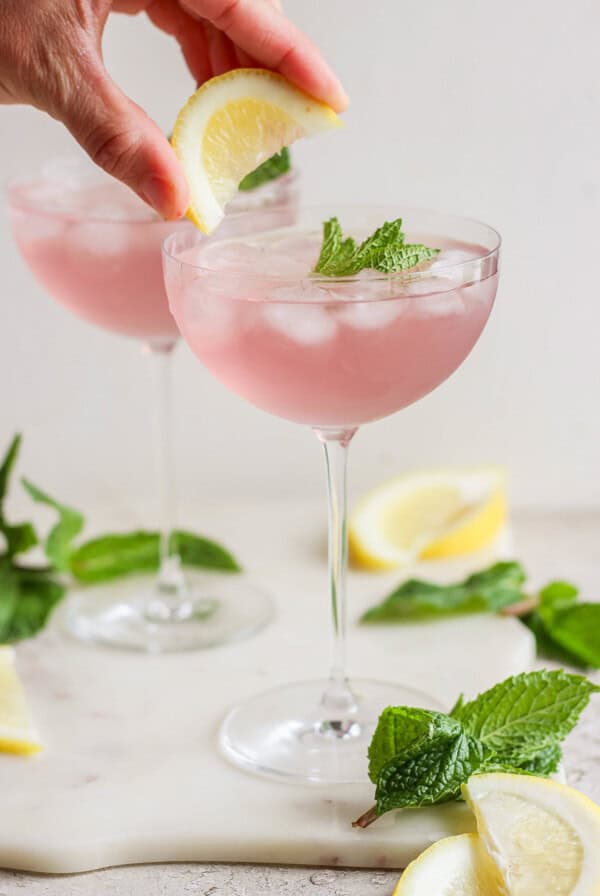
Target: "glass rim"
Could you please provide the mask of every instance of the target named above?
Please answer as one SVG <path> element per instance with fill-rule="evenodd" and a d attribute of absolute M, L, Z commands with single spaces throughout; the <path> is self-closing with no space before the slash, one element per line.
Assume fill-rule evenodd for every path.
<path fill-rule="evenodd" d="M 57 209 L 48 198 L 42 201 L 14 195 L 18 189 L 32 183 L 35 179 L 35 173 L 16 174 L 4 180 L 3 187 L 10 207 L 23 211 L 67 221 L 78 220 L 100 223 L 120 223 L 128 225 L 170 225 L 176 229 L 183 224 L 192 225 L 185 216 L 177 220 L 171 221 L 163 219 L 139 197 L 140 203 L 144 204 L 147 214 L 127 214 L 123 217 L 112 216 L 108 214 L 82 213 L 67 209 Z M 259 185 L 253 189 L 236 193 L 234 199 L 238 197 L 250 197 L 262 188 L 284 180 L 288 185 L 295 186 L 299 180 L 298 169 L 291 169 L 278 177 Z M 109 183 L 115 181 L 136 195 L 134 191 L 117 179 L 107 174 L 98 167 L 98 172 L 105 175 Z M 230 213 L 230 217 L 257 213 L 260 208 Z M 281 203 L 274 202 L 268 206 L 274 208 L 285 201 L 281 199 Z M 93 170 L 97 167 L 90 162 Z M 56 159 L 63 158 L 55 155 Z"/>
<path fill-rule="evenodd" d="M 431 272 L 426 269 L 422 270 L 412 269 L 389 273 L 367 270 L 368 276 L 364 276 L 365 270 L 361 271 L 362 276 L 354 275 L 339 277 L 308 273 L 302 277 L 286 275 L 254 274 L 246 270 L 224 270 L 186 261 L 172 251 L 171 243 L 179 236 L 178 232 L 174 231 L 165 238 L 162 244 L 163 256 L 185 268 L 208 274 L 219 275 L 223 277 L 258 277 L 262 280 L 272 283 L 310 283 L 314 285 L 384 282 L 388 283 L 399 282 L 409 283 L 431 278 Z M 442 265 L 436 269 L 436 276 L 443 276 L 443 272 L 465 269 L 475 264 L 480 264 L 498 255 L 502 244 L 502 237 L 496 229 L 479 219 L 418 206 L 403 206 L 399 202 L 398 208 L 402 218 L 413 213 L 423 215 L 433 215 L 443 219 L 476 225 L 486 230 L 493 238 L 493 246 L 483 254 L 467 260 Z M 226 220 L 230 223 L 264 213 L 264 208 L 230 213 L 226 215 Z M 355 204 L 343 206 L 343 211 L 353 210 L 366 212 L 380 208 L 392 209 L 392 204 Z M 322 209 L 328 208 L 321 204 L 300 205 L 300 211 Z M 208 238 L 200 230 L 196 230 L 199 239 Z M 292 230 L 294 227 L 270 228 L 276 230 Z M 331 216 L 330 209 L 322 220 L 326 220 Z M 275 204 L 266 211 L 276 210 L 278 204 Z"/>

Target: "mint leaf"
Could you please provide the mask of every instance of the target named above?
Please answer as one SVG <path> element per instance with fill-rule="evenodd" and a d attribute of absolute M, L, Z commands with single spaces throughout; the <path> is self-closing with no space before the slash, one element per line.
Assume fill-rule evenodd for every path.
<path fill-rule="evenodd" d="M 288 172 L 291 167 L 290 153 L 287 147 L 283 147 L 281 151 L 276 153 L 243 178 L 239 185 L 238 189 L 242 191 L 248 191 L 252 190 L 266 182 L 277 178 Z"/>
<path fill-rule="evenodd" d="M 482 766 L 491 753 L 482 743 L 460 730 L 458 734 L 439 735 L 428 743 L 426 747 L 415 755 L 401 754 L 388 762 L 380 772 L 375 795 L 377 814 L 381 815 L 393 809 L 428 806 L 456 799 L 460 794 L 462 784 Z"/>
<path fill-rule="evenodd" d="M 342 277 L 351 276 L 364 269 L 370 269 L 385 273 L 394 273 L 412 268 L 424 261 L 435 256 L 439 251 L 420 244 L 405 244 L 402 228 L 402 219 L 386 222 L 358 246 L 352 236 L 344 239 L 341 226 L 337 218 L 333 218 L 323 223 L 323 242 L 318 260 L 313 273 L 334 277 Z"/>
<path fill-rule="evenodd" d="M 241 567 L 231 553 L 225 548 L 214 541 L 207 539 L 186 531 L 176 531 L 173 535 L 175 549 L 179 553 L 183 566 L 199 567 L 233 573 L 241 571 Z"/>
<path fill-rule="evenodd" d="M 0 566 L 0 644 L 13 643 L 33 636 L 44 628 L 52 611 L 64 596 L 65 588 L 60 582 L 56 581 L 48 570 L 29 569 L 13 566 L 5 563 Z"/>
<path fill-rule="evenodd" d="M 401 706 L 403 707 L 388 707 L 381 713 L 368 750 L 369 766 L 369 776 L 372 782 L 376 784 L 383 767 L 389 762 L 417 745 L 419 749 L 425 744 L 441 735 L 453 736 L 460 733 L 462 729 L 460 723 L 439 712 Z"/>
<path fill-rule="evenodd" d="M 537 776 L 548 776 L 555 773 L 558 769 L 562 760 L 562 750 L 559 744 L 553 744 L 531 758 L 521 764 L 521 769 Z"/>
<path fill-rule="evenodd" d="M 497 610 L 523 599 L 522 585 L 526 578 L 524 568 L 518 562 L 500 562 L 483 571 L 469 576 L 463 582 L 452 585 L 442 585 L 415 579 L 406 581 L 394 591 L 380 604 L 366 611 L 361 618 L 362 623 L 382 623 L 401 622 L 432 617 Z"/>
<path fill-rule="evenodd" d="M 80 582 L 91 583 L 106 581 L 128 574 L 153 571 L 157 570 L 159 565 L 160 537 L 158 533 L 145 531 L 138 531 L 127 534 L 110 534 L 96 538 L 85 543 L 75 550 L 70 558 L 70 567 L 72 575 Z M 225 548 L 214 542 L 186 532 L 176 532 L 173 536 L 184 565 L 234 572 L 240 569 L 235 559 Z"/>
<path fill-rule="evenodd" d="M 47 505 L 57 511 L 59 519 L 48 535 L 45 542 L 45 553 L 54 568 L 61 571 L 69 570 L 69 560 L 73 541 L 83 528 L 85 518 L 77 511 L 59 503 L 26 479 L 22 479 L 22 484 L 34 501 Z"/>
<path fill-rule="evenodd" d="M 551 610 L 543 605 L 538 612 L 546 635 L 550 638 L 552 642 L 564 651 L 574 664 L 585 667 L 600 668 L 600 604 L 594 603 L 580 603 L 566 609 Z"/>
<path fill-rule="evenodd" d="M 563 581 L 553 581 L 539 592 L 540 606 L 545 609 L 559 610 L 575 605 L 577 601 L 579 590 L 574 584 Z"/>
<path fill-rule="evenodd" d="M 351 264 L 351 260 L 356 252 L 356 243 L 351 237 L 344 239 L 338 218 L 334 217 L 323 224 L 323 241 L 318 261 L 314 272 L 329 276 L 338 276 L 337 271 L 346 268 Z"/>
<path fill-rule="evenodd" d="M 474 700 L 461 706 L 454 714 L 468 733 L 479 739 L 499 757 L 516 765 L 521 765 L 564 739 L 575 726 L 592 693 L 599 692 L 600 688 L 581 676 L 569 674 L 561 670 L 555 671 L 543 671 L 515 675 L 480 695 Z"/>
<path fill-rule="evenodd" d="M 17 524 L 9 524 L 6 519 L 4 509 L 4 501 L 7 494 L 11 475 L 19 453 L 21 442 L 21 435 L 17 433 L 12 440 L 0 466 L 0 533 L 4 536 L 6 556 L 12 557 L 18 554 L 24 553 L 37 544 L 38 540 L 34 527 L 28 522 Z"/>
<path fill-rule="evenodd" d="M 545 657 L 563 665 L 579 667 L 584 669 L 588 667 L 577 657 L 558 645 L 547 632 L 546 628 L 537 611 L 522 617 L 523 623 L 528 627 L 535 637 L 538 656 Z"/>

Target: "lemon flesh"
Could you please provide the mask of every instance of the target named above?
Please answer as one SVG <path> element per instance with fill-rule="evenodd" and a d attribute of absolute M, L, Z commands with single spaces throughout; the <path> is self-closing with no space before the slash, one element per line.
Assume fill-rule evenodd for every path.
<path fill-rule="evenodd" d="M 31 755 L 42 751 L 42 746 L 38 734 L 31 719 L 24 691 L 16 671 L 14 661 L 14 650 L 9 647 L 0 647 L 0 751 L 20 755 Z"/>
<path fill-rule="evenodd" d="M 575 789 L 543 778 L 521 775 L 491 774 L 472 777 L 464 788 L 465 795 L 476 816 L 479 835 L 503 878 L 509 896 L 598 896 L 600 889 L 600 808 Z"/>
<path fill-rule="evenodd" d="M 369 569 L 382 570 L 399 568 L 419 559 L 441 559 L 474 552 L 490 545 L 500 533 L 507 519 L 507 504 L 505 494 L 506 475 L 502 469 L 494 467 L 460 470 L 436 470 L 407 474 L 384 484 L 367 495 L 356 507 L 349 520 L 349 537 L 351 556 L 356 565 Z"/>
<path fill-rule="evenodd" d="M 507 896 L 500 877 L 495 867 L 487 855 L 477 834 L 465 834 L 440 840 L 428 849 L 405 870 L 394 892 L 394 896 Z"/>
<path fill-rule="evenodd" d="M 183 166 L 190 191 L 190 204 L 187 215 L 199 229 L 206 233 L 212 232 L 222 220 L 227 202 L 236 194 L 240 181 L 266 159 L 301 137 L 308 137 L 340 126 L 340 119 L 330 107 L 316 100 L 293 85 L 281 75 L 261 69 L 237 69 L 207 81 L 192 96 L 180 112 L 174 127 L 171 142 Z"/>

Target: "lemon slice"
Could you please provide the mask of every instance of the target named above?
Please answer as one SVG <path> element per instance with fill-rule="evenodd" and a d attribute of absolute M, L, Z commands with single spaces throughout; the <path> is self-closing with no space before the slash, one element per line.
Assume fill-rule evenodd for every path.
<path fill-rule="evenodd" d="M 21 755 L 31 755 L 41 751 L 42 747 L 38 734 L 32 722 L 27 705 L 25 694 L 15 668 L 14 659 L 14 650 L 9 647 L 0 647 L 0 752 L 6 752 Z"/>
<path fill-rule="evenodd" d="M 198 228 L 206 233 L 212 232 L 223 218 L 225 205 L 234 196 L 243 177 L 276 152 L 298 139 L 338 127 L 342 122 L 332 109 L 294 86 L 281 75 L 261 69 L 237 69 L 209 80 L 196 91 L 179 113 L 172 135 L 171 142 L 183 166 L 190 191 L 191 200 L 187 215 Z"/>
<path fill-rule="evenodd" d="M 377 570 L 394 569 L 414 562 L 417 558 L 434 559 L 450 557 L 477 551 L 490 544 L 499 534 L 506 520 L 505 472 L 496 466 L 469 469 L 426 471 L 407 474 L 385 483 L 368 494 L 358 504 L 349 519 L 349 540 L 352 559 L 358 566 Z"/>
<path fill-rule="evenodd" d="M 507 896 L 502 881 L 496 868 L 487 855 L 480 839 L 476 834 L 465 834 L 440 840 L 424 852 L 420 857 L 410 864 L 402 876 L 392 896 Z"/>
<path fill-rule="evenodd" d="M 509 896 L 598 896 L 600 892 L 600 808 L 577 790 L 547 779 L 524 775 L 490 774 L 472 777 L 464 788 L 466 797 L 475 813 L 480 837 L 503 877 Z"/>

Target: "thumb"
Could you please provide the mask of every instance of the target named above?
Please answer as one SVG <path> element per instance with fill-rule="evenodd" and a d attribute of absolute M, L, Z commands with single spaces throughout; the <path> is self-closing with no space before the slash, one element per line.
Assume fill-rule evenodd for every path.
<path fill-rule="evenodd" d="M 94 84 L 88 72 L 70 106 L 60 117 L 75 138 L 98 166 L 128 186 L 165 219 L 175 220 L 184 214 L 188 205 L 188 189 L 180 163 L 163 133 L 141 108 L 122 93 L 103 68 Z"/>

